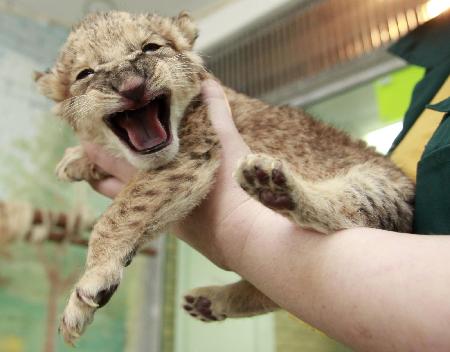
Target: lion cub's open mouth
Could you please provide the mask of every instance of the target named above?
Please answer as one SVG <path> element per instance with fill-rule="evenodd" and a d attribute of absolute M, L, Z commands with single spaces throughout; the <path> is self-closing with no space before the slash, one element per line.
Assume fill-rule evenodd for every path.
<path fill-rule="evenodd" d="M 136 109 L 123 111 L 112 114 L 105 118 L 105 122 L 118 137 L 123 142 L 133 151 L 140 154 L 148 154 L 156 152 L 169 145 L 172 141 L 172 136 L 170 128 L 170 100 L 168 95 L 160 95 Z"/>

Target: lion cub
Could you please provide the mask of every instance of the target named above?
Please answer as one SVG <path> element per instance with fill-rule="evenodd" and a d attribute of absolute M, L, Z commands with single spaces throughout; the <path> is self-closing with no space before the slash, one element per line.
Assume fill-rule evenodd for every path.
<path fill-rule="evenodd" d="M 112 154 L 125 158 L 140 170 L 98 221 L 90 238 L 85 272 L 74 288 L 62 318 L 60 328 L 66 341 L 73 344 L 93 318 L 95 311 L 107 303 L 120 283 L 124 268 L 129 265 L 139 247 L 184 217 L 205 198 L 213 182 L 219 162 L 220 145 L 208 119 L 206 108 L 199 97 L 201 81 L 208 77 L 199 55 L 191 51 L 198 31 L 187 14 L 181 13 L 177 18 L 166 18 L 151 14 L 132 14 L 114 11 L 90 15 L 73 28 L 54 66 L 49 72 L 36 74 L 37 83 L 42 93 L 56 102 L 55 112 L 71 125 L 79 137 L 105 146 Z M 300 226 L 314 229 L 325 234 L 352 227 L 363 226 L 410 232 L 412 219 L 413 184 L 387 159 L 341 132 L 312 119 L 301 110 L 285 107 L 275 107 L 226 89 L 236 125 L 253 152 L 241 161 L 235 173 L 237 181 L 246 192 L 267 206 L 289 218 Z M 278 307 L 245 280 L 232 285 L 197 289 L 186 295 L 184 308 L 192 315 L 204 321 L 214 321 L 232 317 L 250 316 L 273 310 Z M 99 179 L 105 176 L 90 163 L 80 146 L 68 150 L 56 170 L 59 178 L 71 181 Z"/>

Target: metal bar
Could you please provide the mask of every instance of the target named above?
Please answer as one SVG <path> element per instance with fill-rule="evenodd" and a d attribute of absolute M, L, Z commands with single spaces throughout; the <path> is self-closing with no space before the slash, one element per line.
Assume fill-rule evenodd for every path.
<path fill-rule="evenodd" d="M 256 26 L 246 29 L 244 35 L 232 38 L 221 45 L 222 50 L 217 50 L 213 60 L 207 61 L 214 73 L 226 84 L 247 94 L 258 97 L 267 96 L 293 82 L 302 82 L 326 71 L 328 72 L 363 56 L 370 55 L 374 52 L 389 45 L 428 19 L 428 14 L 425 7 L 427 0 L 311 0 L 301 2 L 287 11 L 267 19 Z"/>

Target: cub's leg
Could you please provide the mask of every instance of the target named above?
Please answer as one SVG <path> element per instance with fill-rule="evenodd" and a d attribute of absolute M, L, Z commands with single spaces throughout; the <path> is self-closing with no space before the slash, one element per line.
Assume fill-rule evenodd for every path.
<path fill-rule="evenodd" d="M 63 181 L 71 182 L 84 180 L 88 181 L 95 180 L 100 180 L 108 176 L 107 174 L 91 163 L 81 146 L 74 146 L 76 147 L 67 148 L 63 157 L 56 167 L 55 171 L 58 178 Z"/>
<path fill-rule="evenodd" d="M 183 307 L 185 311 L 195 318 L 205 322 L 225 320 L 228 317 L 234 318 L 237 317 L 247 317 L 267 313 L 278 309 L 277 305 L 247 281 L 242 280 L 232 284 L 221 286 L 213 286 L 197 288 L 187 293 L 184 299 Z"/>
<path fill-rule="evenodd" d="M 103 215 L 95 226 L 90 238 L 85 271 L 72 292 L 62 317 L 60 329 L 67 343 L 72 344 L 83 332 L 88 324 L 92 321 L 95 311 L 107 303 L 117 288 L 121 280 L 124 268 L 129 264 L 141 245 L 158 234 L 166 230 L 170 224 L 186 216 L 208 193 L 213 180 L 215 171 L 219 163 L 216 158 L 211 158 L 207 161 L 196 160 L 198 154 L 194 154 L 194 159 L 180 158 L 165 167 L 164 171 L 156 170 L 139 173 L 116 198 L 111 206 Z"/>
<path fill-rule="evenodd" d="M 323 233 L 328 233 L 343 229 L 364 226 L 406 232 L 411 230 L 412 218 L 412 202 L 414 195 L 413 184 L 394 167 L 388 167 L 379 160 L 370 161 L 353 167 L 346 173 L 327 180 L 315 182 L 305 180 L 291 169 L 287 163 L 262 154 L 250 154 L 241 161 L 235 174 L 235 178 L 244 190 L 265 205 L 288 217 L 302 227 L 311 228 Z"/>

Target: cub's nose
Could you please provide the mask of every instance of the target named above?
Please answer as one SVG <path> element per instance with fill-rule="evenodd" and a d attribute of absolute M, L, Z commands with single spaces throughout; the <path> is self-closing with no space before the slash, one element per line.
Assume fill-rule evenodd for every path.
<path fill-rule="evenodd" d="M 121 83 L 118 89 L 118 93 L 122 96 L 131 100 L 136 101 L 140 101 L 145 93 L 146 86 L 145 83 L 145 78 L 137 76 L 133 76 L 126 79 Z"/>

